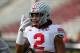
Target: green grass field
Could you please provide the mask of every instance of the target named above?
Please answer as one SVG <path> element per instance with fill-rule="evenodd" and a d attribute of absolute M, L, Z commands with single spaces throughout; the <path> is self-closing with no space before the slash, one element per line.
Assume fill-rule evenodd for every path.
<path fill-rule="evenodd" d="M 16 49 L 15 48 L 11 48 L 11 53 L 16 53 Z"/>
<path fill-rule="evenodd" d="M 80 53 L 80 50 L 76 51 L 78 50 L 73 50 L 69 51 L 69 50 L 65 52 L 67 53 Z M 16 53 L 16 49 L 15 48 L 11 48 L 11 53 Z"/>

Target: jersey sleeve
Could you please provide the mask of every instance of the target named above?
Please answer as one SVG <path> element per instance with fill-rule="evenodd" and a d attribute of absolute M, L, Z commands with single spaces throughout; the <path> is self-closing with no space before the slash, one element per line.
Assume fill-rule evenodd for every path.
<path fill-rule="evenodd" d="M 16 44 L 23 45 L 24 43 L 24 39 L 23 32 L 21 31 L 19 31 L 18 34 L 16 41 Z"/>
<path fill-rule="evenodd" d="M 65 32 L 61 25 L 58 25 L 56 28 L 56 35 L 58 35 L 58 36 L 63 38 L 65 34 Z"/>
<path fill-rule="evenodd" d="M 51 25 L 50 27 L 54 35 L 54 37 L 58 35 L 60 37 L 64 37 L 65 33 L 63 27 L 62 29 L 62 25 Z"/>

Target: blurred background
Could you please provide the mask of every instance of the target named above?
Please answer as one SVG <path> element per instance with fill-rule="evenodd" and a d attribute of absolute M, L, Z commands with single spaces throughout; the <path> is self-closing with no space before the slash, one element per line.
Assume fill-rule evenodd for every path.
<path fill-rule="evenodd" d="M 62 25 L 64 29 L 66 34 L 64 38 L 64 41 L 66 49 L 66 53 L 80 53 L 80 0 L 42 0 L 49 4 L 52 10 L 51 14 L 52 20 L 54 24 L 60 24 Z M 20 19 L 23 14 L 27 17 L 30 10 L 31 5 L 34 3 L 34 0 L 0 0 L 0 33 L 1 37 L 0 38 L 1 38 L 8 44 L 11 49 L 11 53 L 16 53 L 15 50 L 16 50 L 15 47 L 15 43 L 16 39 L 19 26 Z"/>

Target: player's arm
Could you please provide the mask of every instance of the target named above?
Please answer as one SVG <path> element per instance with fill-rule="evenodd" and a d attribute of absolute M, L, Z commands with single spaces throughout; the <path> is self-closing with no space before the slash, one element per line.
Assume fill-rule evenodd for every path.
<path fill-rule="evenodd" d="M 23 47 L 23 45 L 16 44 L 16 53 L 23 53 L 24 52 Z"/>
<path fill-rule="evenodd" d="M 18 31 L 18 35 L 16 41 L 16 53 L 23 53 L 23 47 L 24 43 L 23 32 L 22 31 Z"/>
<path fill-rule="evenodd" d="M 28 51 L 30 45 L 27 39 L 25 39 L 25 41 L 23 45 L 21 45 L 16 43 L 16 53 L 24 53 Z"/>
<path fill-rule="evenodd" d="M 63 38 L 65 34 L 64 29 L 63 29 L 60 27 L 58 27 L 57 30 L 54 41 L 56 53 L 65 53 L 65 45 L 63 41 Z"/>
<path fill-rule="evenodd" d="M 30 25 L 30 19 L 25 17 L 26 16 L 22 15 L 20 23 L 20 26 L 18 31 L 18 35 L 16 41 L 16 53 L 23 53 L 24 51 L 24 47 L 25 43 L 29 42 L 26 40 L 26 42 L 24 42 L 23 31 L 26 29 L 24 28 Z M 27 45 L 26 43 L 27 47 L 29 44 Z"/>
<path fill-rule="evenodd" d="M 57 35 L 55 38 L 54 42 L 55 46 L 55 52 L 58 53 L 65 53 L 65 46 L 63 40 L 62 36 L 61 38 L 60 35 Z"/>

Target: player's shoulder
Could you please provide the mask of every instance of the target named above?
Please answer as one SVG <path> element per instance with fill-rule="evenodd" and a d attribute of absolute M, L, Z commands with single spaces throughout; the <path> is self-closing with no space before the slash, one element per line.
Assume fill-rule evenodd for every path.
<path fill-rule="evenodd" d="M 56 34 L 61 34 L 61 36 L 65 34 L 65 32 L 62 26 L 62 25 L 57 24 L 54 24 L 50 25 L 51 30 L 57 32 L 54 34 L 58 35 Z"/>
<path fill-rule="evenodd" d="M 52 24 L 48 27 L 51 28 L 62 28 L 62 25 L 56 24 Z"/>
<path fill-rule="evenodd" d="M 50 29 L 53 31 L 58 31 L 56 32 L 60 31 L 61 31 L 61 32 L 65 30 L 63 29 L 62 25 L 56 24 L 52 24 L 49 26 L 49 30 Z"/>

